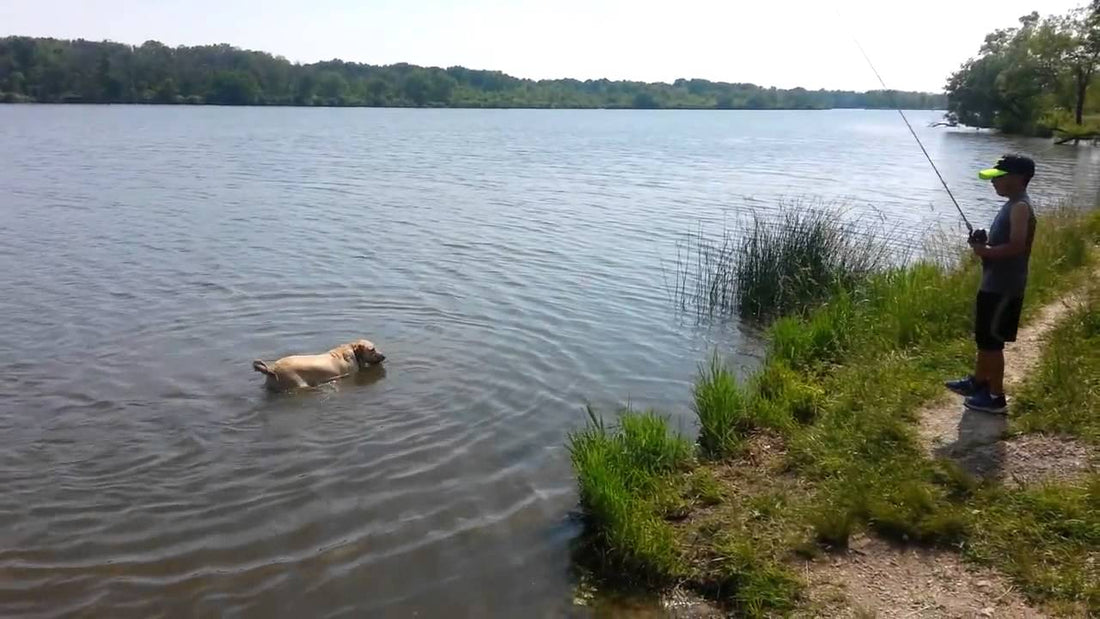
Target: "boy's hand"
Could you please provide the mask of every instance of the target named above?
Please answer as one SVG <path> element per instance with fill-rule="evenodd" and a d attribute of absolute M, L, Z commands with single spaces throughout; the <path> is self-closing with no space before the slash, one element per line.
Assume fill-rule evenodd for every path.
<path fill-rule="evenodd" d="M 988 240 L 987 232 L 983 229 L 979 229 L 971 232 L 968 238 L 968 242 L 973 252 L 977 257 L 981 258 L 985 256 L 989 248 L 986 244 Z"/>

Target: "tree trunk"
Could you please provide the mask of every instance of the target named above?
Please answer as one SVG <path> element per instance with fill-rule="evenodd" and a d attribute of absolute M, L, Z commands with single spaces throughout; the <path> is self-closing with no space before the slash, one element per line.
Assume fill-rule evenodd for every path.
<path fill-rule="evenodd" d="M 1075 121 L 1079 127 L 1083 121 L 1083 110 L 1085 105 L 1087 90 L 1089 85 L 1089 81 L 1091 77 L 1091 71 L 1085 71 L 1083 67 L 1078 67 L 1077 72 L 1077 87 L 1075 111 Z"/>

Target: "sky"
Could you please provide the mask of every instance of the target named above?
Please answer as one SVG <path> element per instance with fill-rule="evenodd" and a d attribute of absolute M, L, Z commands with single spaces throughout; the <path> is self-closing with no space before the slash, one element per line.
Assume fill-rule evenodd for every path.
<path fill-rule="evenodd" d="M 949 74 L 977 52 L 986 32 L 1015 25 L 1019 16 L 1038 9 L 1042 14 L 1065 12 L 1084 0 L 925 0 L 919 3 L 884 0 L 664 0 L 462 0 L 0 0 L 0 34 L 78 38 L 139 44 L 151 38 L 172 46 L 218 43 L 269 52 L 299 62 L 339 59 L 376 64 L 404 63 L 500 70 L 515 76 L 533 78 L 622 79 L 669 82 L 681 77 L 752 83 L 767 86 L 866 90 L 880 87 L 853 40 L 862 45 L 890 88 L 940 92 Z"/>

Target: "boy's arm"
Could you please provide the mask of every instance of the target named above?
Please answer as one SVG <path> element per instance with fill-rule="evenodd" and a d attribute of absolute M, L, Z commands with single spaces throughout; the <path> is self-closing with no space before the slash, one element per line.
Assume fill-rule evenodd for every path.
<path fill-rule="evenodd" d="M 1008 243 L 995 246 L 989 246 L 976 244 L 972 245 L 975 254 L 980 257 L 994 260 L 1014 257 L 1023 254 L 1027 248 L 1027 239 L 1029 232 L 1029 226 L 1030 214 L 1028 205 L 1024 202 L 1017 202 L 1012 208 L 1010 213 L 1011 231 Z"/>

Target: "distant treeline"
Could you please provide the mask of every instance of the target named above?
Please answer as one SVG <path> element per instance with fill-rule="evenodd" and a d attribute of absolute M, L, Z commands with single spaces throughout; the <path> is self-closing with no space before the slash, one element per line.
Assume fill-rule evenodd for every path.
<path fill-rule="evenodd" d="M 680 79 L 673 84 L 602 80 L 533 80 L 516 78 L 497 71 L 472 70 L 462 67 L 438 68 L 401 64 L 378 66 L 335 60 L 302 65 L 262 52 L 241 50 L 225 44 L 171 48 L 153 40 L 136 47 L 112 42 L 71 41 L 47 38 L 9 37 L 0 39 L 0 102 L 164 103 L 250 105 L 538 108 L 770 109 L 889 108 L 895 102 L 909 109 L 943 109 L 947 101 L 943 95 L 885 91 L 860 92 L 765 88 L 754 85 Z"/>

